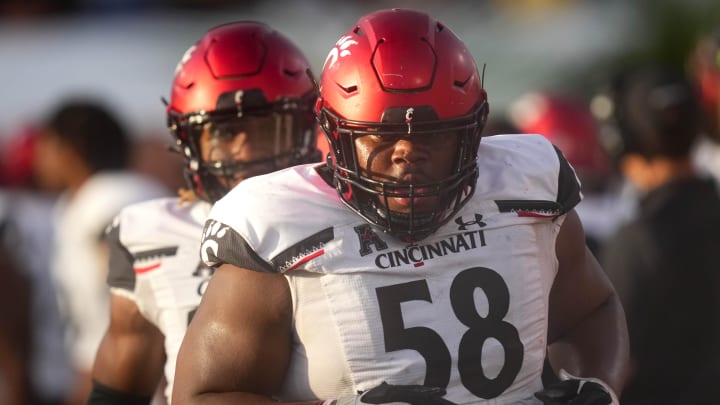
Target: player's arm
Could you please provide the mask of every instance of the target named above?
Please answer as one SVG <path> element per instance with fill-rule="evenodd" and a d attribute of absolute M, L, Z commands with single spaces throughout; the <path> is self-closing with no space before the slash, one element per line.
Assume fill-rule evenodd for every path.
<path fill-rule="evenodd" d="M 163 344 L 163 334 L 141 314 L 135 302 L 121 295 L 112 294 L 110 324 L 97 352 L 92 374 L 93 380 L 93 389 L 87 404 L 104 404 L 149 403 L 162 377 L 165 358 Z"/>
<path fill-rule="evenodd" d="M 556 371 L 563 369 L 576 376 L 597 378 L 608 384 L 617 394 L 621 392 L 628 372 L 629 340 L 623 308 L 612 286 L 595 258 L 586 246 L 582 226 L 575 211 L 571 210 L 567 214 L 556 241 L 556 252 L 559 263 L 559 269 L 551 291 L 548 340 L 551 365 Z"/>
<path fill-rule="evenodd" d="M 278 404 L 269 396 L 278 391 L 287 370 L 291 344 L 292 301 L 288 284 L 283 275 L 274 273 L 265 273 L 241 268 L 225 263 L 214 274 L 183 340 L 178 356 L 173 394 L 173 405 L 196 404 L 227 404 L 232 403 L 255 404 Z"/>
<path fill-rule="evenodd" d="M 185 336 L 178 355 L 173 394 L 173 405 L 201 404 L 279 404 L 270 396 L 279 390 L 287 369 L 291 347 L 292 303 L 288 283 L 281 274 L 258 272 L 224 264 L 214 274 Z M 441 397 L 446 393 L 444 389 L 411 385 L 389 385 L 384 383 L 361 394 L 327 400 L 337 405 L 404 403 L 421 403 L 431 405 L 455 405 Z M 325 401 L 294 402 L 294 404 L 317 404 Z"/>
<path fill-rule="evenodd" d="M 121 221 L 117 219 L 106 233 L 106 238 L 109 260 L 108 285 L 113 288 L 110 303 L 110 322 L 98 348 L 92 372 L 93 387 L 87 404 L 148 404 L 163 375 L 163 367 L 165 360 L 163 334 L 140 311 L 136 302 L 132 298 L 136 281 L 133 267 L 134 259 L 120 238 Z"/>

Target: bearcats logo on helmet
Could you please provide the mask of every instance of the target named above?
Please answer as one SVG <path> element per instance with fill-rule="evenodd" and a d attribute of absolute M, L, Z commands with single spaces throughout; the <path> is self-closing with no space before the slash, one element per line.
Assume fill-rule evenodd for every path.
<path fill-rule="evenodd" d="M 361 18 L 354 27 L 344 34 L 329 53 L 320 82 L 321 93 L 315 108 L 322 128 L 326 132 L 333 154 L 332 167 L 339 197 L 360 216 L 387 232 L 404 240 L 418 240 L 426 237 L 450 219 L 474 193 L 477 177 L 476 157 L 482 128 L 485 123 L 488 111 L 487 94 L 483 88 L 475 61 L 464 43 L 448 28 L 425 13 L 410 10 L 393 9 L 379 11 Z M 352 137 L 370 133 L 376 136 L 407 137 L 408 133 L 458 137 L 456 165 L 449 176 L 408 192 L 408 187 L 397 182 L 379 180 L 359 170 Z M 377 203 L 391 196 L 414 200 L 441 195 L 431 213 L 414 214 L 411 218 Z"/>
<path fill-rule="evenodd" d="M 336 42 L 335 46 L 329 53 L 324 63 L 327 64 L 327 68 L 331 68 L 337 61 L 339 57 L 344 57 L 352 54 L 348 48 L 353 45 L 359 44 L 349 36 L 343 36 Z M 331 62 L 328 65 L 328 60 Z"/>
<path fill-rule="evenodd" d="M 197 48 L 196 45 L 192 46 L 186 50 L 181 59 L 176 66 L 175 73 L 176 74 L 180 71 L 187 61 L 191 58 L 192 54 L 195 50 Z"/>

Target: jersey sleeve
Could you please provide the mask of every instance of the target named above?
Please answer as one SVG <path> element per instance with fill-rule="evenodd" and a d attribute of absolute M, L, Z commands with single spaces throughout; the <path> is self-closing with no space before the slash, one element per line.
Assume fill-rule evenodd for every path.
<path fill-rule="evenodd" d="M 136 281 L 133 266 L 133 256 L 127 249 L 120 239 L 120 230 L 121 224 L 118 216 L 108 228 L 106 232 L 106 239 L 109 251 L 109 270 L 107 280 L 107 284 L 112 288 L 117 288 L 130 291 L 134 290 Z"/>
<path fill-rule="evenodd" d="M 478 188 L 481 198 L 494 200 L 501 212 L 515 212 L 521 215 L 531 216 L 554 217 L 566 214 L 582 200 L 580 184 L 574 170 L 560 150 L 541 134 L 514 134 L 491 136 L 479 153 L 478 163 L 480 167 L 478 183 Z"/>
<path fill-rule="evenodd" d="M 205 224 L 201 244 L 201 257 L 204 263 L 210 267 L 218 267 L 224 264 L 230 264 L 242 268 L 263 272 L 277 272 L 274 267 L 262 259 L 241 235 L 231 227 L 215 219 L 208 219 Z"/>
<path fill-rule="evenodd" d="M 561 213 L 566 213 L 576 206 L 582 199 L 581 186 L 574 170 L 563 154 L 560 149 L 553 145 L 559 161 L 558 188 L 556 201 L 560 207 Z"/>

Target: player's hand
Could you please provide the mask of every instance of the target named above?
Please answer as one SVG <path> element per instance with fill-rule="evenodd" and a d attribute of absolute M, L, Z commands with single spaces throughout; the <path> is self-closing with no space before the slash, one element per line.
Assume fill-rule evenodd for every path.
<path fill-rule="evenodd" d="M 324 404 L 328 404 L 334 402 L 334 405 L 352 405 L 375 404 L 399 404 L 422 405 L 455 405 L 454 403 L 443 398 L 446 393 L 445 389 L 433 387 L 428 387 L 420 385 L 391 385 L 384 382 L 378 386 L 355 396 L 345 397 L 340 398 L 334 401 L 325 401 Z"/>
<path fill-rule="evenodd" d="M 540 391 L 535 393 L 535 397 L 541 400 L 544 405 L 618 405 L 619 403 L 616 396 L 610 387 L 599 379 L 574 377 L 561 369 L 560 375 L 561 381 L 551 385 Z"/>

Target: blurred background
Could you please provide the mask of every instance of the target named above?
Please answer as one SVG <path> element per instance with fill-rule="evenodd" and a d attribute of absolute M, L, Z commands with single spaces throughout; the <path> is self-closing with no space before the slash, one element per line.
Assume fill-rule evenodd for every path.
<path fill-rule="evenodd" d="M 334 1 L 324 0 L 277 1 L 243 0 L 4 0 L 0 8 L 0 69 L 4 80 L 0 100 L 0 137 L 6 137 L 20 127 L 42 115 L 61 98 L 71 93 L 97 94 L 111 103 L 137 137 L 164 136 L 164 112 L 160 97 L 168 95 L 175 66 L 183 52 L 211 26 L 237 19 L 260 19 L 281 30 L 294 40 L 307 55 L 318 74 L 327 53 L 336 40 L 359 16 L 378 8 L 399 7 L 414 8 L 428 12 L 447 24 L 467 43 L 478 62 L 486 64 L 485 83 L 489 93 L 493 113 L 501 111 L 509 102 L 530 88 L 561 88 L 583 93 L 591 91 L 593 82 L 607 71 L 608 65 L 632 58 L 658 57 L 680 63 L 684 60 L 695 37 L 717 18 L 719 6 L 712 0 L 641 1 L 603 0 L 492 0 L 471 1 L 403 0 Z"/>
<path fill-rule="evenodd" d="M 60 189 L 43 189 L 33 182 L 34 133 L 65 99 L 74 97 L 98 99 L 115 114 L 132 139 L 129 169 L 156 181 L 168 196 L 183 185 L 181 157 L 167 151 L 172 139 L 167 132 L 163 97 L 168 98 L 175 68 L 185 50 L 213 26 L 236 20 L 261 20 L 284 33 L 304 51 L 318 76 L 328 51 L 357 18 L 377 9 L 400 7 L 425 11 L 446 24 L 465 41 L 482 70 L 490 102 L 490 124 L 485 133 L 557 131 L 592 133 L 578 141 L 552 137 L 581 175 L 585 164 L 603 179 L 583 178 L 587 198 L 579 208 L 593 250 L 598 253 L 602 241 L 609 237 L 619 223 L 632 216 L 635 196 L 625 196 L 622 186 L 607 185 L 619 177 L 608 160 L 596 163 L 596 154 L 586 142 L 599 143 L 589 110 L 590 101 L 620 68 L 645 62 L 660 63 L 688 71 L 690 57 L 699 38 L 720 25 L 720 2 L 713 0 L 376 0 L 0 0 L 0 232 L 7 255 L 0 251 L 0 275 L 4 280 L 0 294 L 0 403 L 15 404 L 85 403 L 82 397 L 73 398 L 73 366 L 63 340 L 72 339 L 49 267 L 53 234 L 67 231 L 55 229 L 53 212 Z M 558 110 L 559 119 L 536 120 L 543 108 Z M 563 100 L 547 99 L 526 96 L 530 94 L 563 94 Z M 565 105 L 564 96 L 574 100 L 582 111 Z M 710 156 L 720 169 L 720 148 Z M 715 65 L 720 67 L 720 52 Z M 105 304 L 87 302 L 86 306 Z M 31 393 L 17 391 L 26 387 Z"/>

